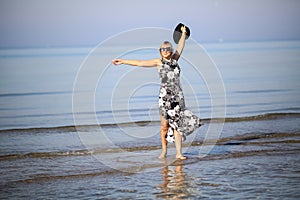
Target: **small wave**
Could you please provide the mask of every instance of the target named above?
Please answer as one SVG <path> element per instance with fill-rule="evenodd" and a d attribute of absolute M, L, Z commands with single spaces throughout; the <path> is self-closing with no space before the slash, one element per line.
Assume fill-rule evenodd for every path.
<path fill-rule="evenodd" d="M 31 183 L 35 182 L 56 180 L 67 179 L 72 179 L 81 178 L 94 177 L 106 175 L 106 176 L 115 174 L 119 174 L 123 173 L 119 170 L 115 170 L 110 168 L 109 169 L 105 169 L 102 171 L 95 172 L 89 173 L 68 174 L 64 175 L 53 175 L 47 174 L 35 175 L 30 178 L 13 181 L 8 182 L 4 185 L 1 186 L 3 187 L 11 185 L 9 184 L 24 183 Z"/>
<path fill-rule="evenodd" d="M 51 158 L 56 157 L 77 156 L 83 156 L 99 154 L 112 153 L 119 153 L 125 151 L 133 152 L 134 151 L 151 150 L 155 150 L 160 148 L 160 146 L 138 146 L 136 147 L 125 147 L 121 149 L 117 148 L 94 149 L 88 150 L 77 150 L 71 151 L 51 152 L 33 152 L 22 154 L 16 154 L 0 155 L 0 160 L 23 159 L 30 158 Z"/>
<path fill-rule="evenodd" d="M 216 145 L 260 145 L 280 143 L 300 143 L 299 136 L 300 138 L 300 133 L 245 133 L 247 134 L 230 137 L 224 138 L 220 138 L 216 140 L 197 141 L 193 141 L 190 143 L 184 143 L 183 146 L 204 146 L 213 144 Z M 161 149 L 161 145 L 151 145 L 153 146 L 147 145 L 149 146 L 137 146 L 114 148 L 106 148 L 100 149 L 102 148 L 92 149 L 85 149 L 69 151 L 47 152 L 33 152 L 21 154 L 14 154 L 0 155 L 0 160 L 24 159 L 29 158 L 52 158 L 56 157 L 79 156 L 84 156 L 100 154 L 109 154 L 120 153 L 124 151 L 132 152 L 143 151 L 149 151 Z M 279 139 L 275 141 L 270 139 Z M 262 139 L 269 139 L 265 140 L 260 141 Z"/>
<path fill-rule="evenodd" d="M 283 92 L 293 91 L 291 90 L 283 89 L 285 90 L 274 89 L 269 89 L 267 90 L 253 90 L 243 91 L 245 90 L 241 91 L 235 91 L 232 93 L 243 94 L 249 94 L 264 93 L 277 93 L 285 91 Z"/>
<path fill-rule="evenodd" d="M 26 96 L 34 96 L 49 95 L 65 94 L 70 94 L 73 92 L 69 91 L 56 91 L 52 92 L 36 92 L 20 93 L 8 93 L 0 94 L 0 97 L 11 97 Z"/>
<path fill-rule="evenodd" d="M 0 134 L 3 133 L 11 133 L 15 132 L 19 133 L 24 132 L 36 133 L 63 132 L 75 132 L 78 130 L 86 130 L 98 128 L 112 127 L 116 127 L 135 126 L 159 125 L 161 121 L 157 121 L 153 120 L 155 121 L 138 121 L 118 123 L 97 124 L 85 125 L 70 125 L 54 127 L 44 127 L 12 129 L 6 129 L 0 130 Z M 266 120 L 270 120 L 286 118 L 298 118 L 300 117 L 300 113 L 266 113 L 268 114 L 264 114 L 252 116 L 232 117 L 220 118 L 212 118 L 214 119 L 207 118 L 201 119 L 204 124 L 210 123 L 231 122 L 257 121 Z"/>
<path fill-rule="evenodd" d="M 91 155 L 92 153 L 91 151 L 87 150 L 77 150 L 79 151 L 75 151 L 57 152 L 34 152 L 23 154 L 18 154 L 2 155 L 0 156 L 0 160 L 16 159 L 33 158 L 43 158 L 52 157 L 69 156 L 78 156 Z"/>
<path fill-rule="evenodd" d="M 285 118 L 298 118 L 300 117 L 300 113 L 266 113 L 268 114 L 264 114 L 252 116 L 236 117 L 231 117 L 223 119 L 221 118 L 211 119 L 212 122 L 217 121 L 223 120 L 226 122 L 234 122 L 251 121 L 256 121 L 267 120 L 271 120 Z"/>

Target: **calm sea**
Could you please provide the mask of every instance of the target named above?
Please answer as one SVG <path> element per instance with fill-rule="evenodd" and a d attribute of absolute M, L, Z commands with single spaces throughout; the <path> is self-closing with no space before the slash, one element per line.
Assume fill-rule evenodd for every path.
<path fill-rule="evenodd" d="M 300 98 L 300 41 L 268 41 L 256 42 L 206 44 L 200 47 L 187 46 L 180 62 L 182 83 L 187 107 L 202 118 L 205 124 L 188 141 L 185 152 L 191 159 L 183 163 L 167 165 L 156 159 L 159 154 L 159 118 L 157 106 L 159 86 L 159 77 L 156 68 L 141 68 L 126 66 L 113 66 L 110 61 L 116 57 L 139 59 L 157 58 L 158 52 L 154 48 L 132 49 L 129 45 L 121 48 L 129 50 L 118 52 L 116 47 L 108 47 L 105 52 L 87 47 L 69 48 L 36 48 L 0 49 L 0 161 L 1 169 L 0 196 L 4 198 L 102 198 L 165 198 L 180 197 L 195 198 L 199 196 L 221 198 L 260 197 L 271 198 L 299 197 L 299 184 Z M 216 120 L 213 124 L 222 124 L 214 138 L 219 139 L 217 143 L 204 143 L 211 119 Z M 149 179 L 143 181 L 143 174 L 149 175 Z M 257 189 L 257 182 L 263 186 Z"/>
<path fill-rule="evenodd" d="M 82 93 L 82 97 L 90 95 L 94 100 L 93 105 L 95 109 L 90 114 L 84 107 L 82 113 L 75 114 L 86 119 L 86 125 L 90 125 L 90 119 L 98 115 L 98 124 L 114 124 L 119 116 L 126 116 L 120 121 L 125 122 L 151 120 L 158 120 L 157 103 L 159 84 L 159 77 L 156 69 L 138 69 L 133 67 L 123 66 L 116 67 L 110 64 L 111 59 L 106 55 L 98 54 L 96 58 L 102 62 L 93 64 L 98 69 L 93 87 L 86 86 L 86 92 L 77 88 L 84 86 L 76 86 L 78 74 L 82 73 L 85 66 L 84 62 L 90 55 L 91 48 L 46 48 L 42 49 L 30 48 L 28 49 L 1 49 L 0 54 L 1 71 L 0 78 L 0 129 L 41 128 L 47 128 L 74 125 L 73 115 L 75 107 L 83 106 L 72 105 L 75 93 Z M 300 75 L 299 65 L 300 41 L 279 41 L 274 42 L 207 44 L 203 46 L 210 56 L 219 74 L 208 74 L 217 78 L 219 83 L 224 84 L 219 88 L 224 89 L 225 101 L 226 115 L 221 117 L 239 117 L 252 116 L 273 113 L 300 113 L 299 97 Z M 206 84 L 207 74 L 201 75 L 201 69 L 212 67 L 201 63 L 201 55 L 199 55 L 200 66 L 193 66 L 184 59 L 180 62 L 182 70 L 182 82 L 188 107 L 203 118 L 211 118 L 211 104 L 213 89 L 208 89 L 210 82 Z M 157 58 L 157 51 L 152 49 L 145 49 L 137 51 L 133 51 L 122 57 L 137 59 Z M 184 53 L 185 58 L 198 56 L 193 54 L 193 49 L 187 49 Z M 92 76 L 92 71 L 86 74 Z M 86 82 L 90 79 L 88 75 Z M 200 74 L 195 76 L 195 72 Z"/>

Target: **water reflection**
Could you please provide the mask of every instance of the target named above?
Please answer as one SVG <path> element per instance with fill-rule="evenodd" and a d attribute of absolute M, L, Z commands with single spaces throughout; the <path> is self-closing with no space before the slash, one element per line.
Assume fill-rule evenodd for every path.
<path fill-rule="evenodd" d="M 161 171 L 162 177 L 162 184 L 158 185 L 158 187 L 161 191 L 157 196 L 157 198 L 170 199 L 168 198 L 176 199 L 188 197 L 190 196 L 190 194 L 188 190 L 188 183 L 187 185 L 185 180 L 186 176 L 186 172 L 185 174 L 182 169 L 183 167 L 183 162 L 180 160 L 178 160 L 171 164 L 172 165 L 167 165 L 167 164 L 163 167 Z"/>

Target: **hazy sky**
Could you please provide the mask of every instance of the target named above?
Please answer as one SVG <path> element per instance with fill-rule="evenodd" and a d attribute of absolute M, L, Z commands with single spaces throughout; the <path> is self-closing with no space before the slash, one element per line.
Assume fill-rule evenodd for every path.
<path fill-rule="evenodd" d="M 1 30 L 0 47 L 43 46 L 96 45 L 107 38 L 120 32 L 135 28 L 150 27 L 160 27 L 173 29 L 178 22 L 182 22 L 186 24 L 190 27 L 192 33 L 192 37 L 199 42 L 218 42 L 219 40 L 228 41 L 268 40 L 283 39 L 300 39 L 300 0 L 222 0 L 218 1 L 214 0 L 145 0 L 32 0 L 0 0 L 0 24 Z"/>

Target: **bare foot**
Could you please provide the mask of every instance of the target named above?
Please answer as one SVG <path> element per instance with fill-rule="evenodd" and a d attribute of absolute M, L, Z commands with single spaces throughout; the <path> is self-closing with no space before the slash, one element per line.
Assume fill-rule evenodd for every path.
<path fill-rule="evenodd" d="M 162 159 L 166 158 L 167 152 L 165 151 L 163 151 L 159 157 L 161 159 Z"/>
<path fill-rule="evenodd" d="M 185 160 L 188 158 L 182 155 L 176 155 L 176 159 Z"/>

